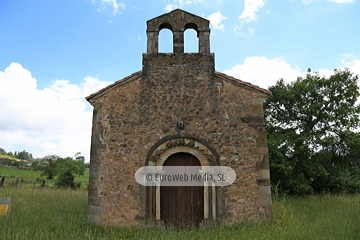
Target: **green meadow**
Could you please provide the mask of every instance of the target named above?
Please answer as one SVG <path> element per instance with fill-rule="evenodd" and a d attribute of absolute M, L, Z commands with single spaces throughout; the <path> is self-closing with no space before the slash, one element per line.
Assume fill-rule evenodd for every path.
<path fill-rule="evenodd" d="M 135 227 L 121 228 L 96 226 L 84 223 L 87 206 L 87 190 L 77 190 L 46 188 L 5 187 L 0 190 L 0 197 L 12 197 L 12 211 L 7 217 L 0 217 L 0 239 L 313 239 L 342 239 L 346 240 L 353 239 L 360 239 L 360 196 L 336 196 L 330 195 L 301 198 L 292 198 L 284 197 L 273 200 L 273 221 L 245 222 L 230 226 L 203 226 L 198 229 L 171 229 L 148 227 Z"/>
<path fill-rule="evenodd" d="M 276 197 L 273 201 L 273 220 L 269 221 L 249 222 L 243 222 L 232 226 L 210 225 L 202 226 L 197 229 L 181 229 L 158 227 L 129 227 L 123 228 L 96 226 L 86 223 L 85 218 L 87 207 L 87 191 L 83 189 L 78 190 L 60 189 L 49 187 L 42 188 L 38 187 L 29 187 L 24 183 L 15 188 L 9 184 L 0 189 L 0 197 L 12 197 L 12 212 L 7 216 L 0 217 L 0 239 L 123 239 L 312 239 L 342 239 L 347 240 L 354 239 L 360 239 L 360 195 L 324 195 L 304 197 Z M 39 177 L 39 173 L 24 170 L 0 168 L 0 176 L 5 170 L 7 175 L 17 175 L 21 178 L 33 180 Z M 88 173 L 84 176 L 74 181 L 87 182 Z"/>
<path fill-rule="evenodd" d="M 19 185 L 22 186 L 33 187 L 35 182 L 35 187 L 40 186 L 42 182 L 42 180 L 45 180 L 45 186 L 52 187 L 54 182 L 57 179 L 48 180 L 45 176 L 41 176 L 39 172 L 28 170 L 23 170 L 15 168 L 4 167 L 0 167 L 0 176 L 5 176 L 5 182 L 4 184 L 5 186 L 14 184 L 15 178 L 17 175 L 19 178 Z M 75 176 L 75 182 L 80 182 L 82 187 L 82 188 L 86 188 L 87 184 L 88 184 L 89 174 L 89 169 L 87 168 L 84 175 L 80 176 Z"/>
<path fill-rule="evenodd" d="M 21 160 L 14 157 L 6 155 L 7 154 L 0 153 L 0 158 L 12 159 L 17 160 Z"/>

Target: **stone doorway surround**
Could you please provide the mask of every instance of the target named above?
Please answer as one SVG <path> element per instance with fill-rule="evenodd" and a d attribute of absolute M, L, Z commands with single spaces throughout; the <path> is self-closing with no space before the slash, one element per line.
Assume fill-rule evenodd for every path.
<path fill-rule="evenodd" d="M 172 155 L 176 153 L 187 153 L 191 154 L 197 158 L 202 166 L 219 166 L 219 158 L 217 153 L 209 146 L 201 140 L 190 137 L 173 137 L 167 140 L 165 139 L 154 145 L 154 146 L 149 152 L 146 162 L 146 166 L 163 166 L 164 162 Z M 217 205 L 216 188 L 215 184 L 208 185 L 207 183 L 204 183 L 204 221 L 211 219 L 215 221 L 217 213 Z M 155 204 L 155 221 L 160 223 L 161 219 L 160 211 L 161 213 L 160 192 L 160 183 L 157 183 L 155 187 L 155 198 L 153 198 L 153 187 L 148 187 L 148 210 L 149 218 L 152 219 L 153 214 L 152 209 Z M 212 196 L 208 196 L 210 192 Z"/>

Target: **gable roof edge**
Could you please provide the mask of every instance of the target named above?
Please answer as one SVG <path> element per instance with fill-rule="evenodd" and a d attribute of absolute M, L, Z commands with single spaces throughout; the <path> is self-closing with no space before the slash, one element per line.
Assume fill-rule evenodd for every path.
<path fill-rule="evenodd" d="M 204 20 L 208 21 L 209 23 L 211 22 L 207 19 L 194 14 L 186 11 L 179 8 L 178 8 L 176 9 L 175 9 L 169 12 L 163 14 L 159 16 L 153 18 L 146 21 L 147 23 L 152 21 L 158 18 L 164 17 L 166 15 L 172 14 L 171 13 L 176 11 L 180 11 L 193 16 L 201 19 Z"/>
<path fill-rule="evenodd" d="M 268 90 L 252 84 L 233 77 L 220 72 L 214 71 L 215 75 L 215 76 L 229 80 L 236 83 L 244 86 L 253 90 L 255 90 L 264 93 L 268 95 L 272 95 L 272 93 Z"/>
<path fill-rule="evenodd" d="M 142 74 L 142 71 L 138 71 L 128 76 L 113 83 L 86 97 L 84 98 L 88 101 L 93 100 L 91 99 L 97 98 L 105 94 L 107 91 L 108 90 L 118 85 L 120 85 L 128 82 L 140 78 Z"/>

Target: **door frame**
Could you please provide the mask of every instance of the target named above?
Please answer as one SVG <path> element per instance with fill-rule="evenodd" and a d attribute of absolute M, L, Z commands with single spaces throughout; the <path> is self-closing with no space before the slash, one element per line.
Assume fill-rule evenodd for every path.
<path fill-rule="evenodd" d="M 180 145 L 169 148 L 160 154 L 154 165 L 157 166 L 163 166 L 164 162 L 172 155 L 176 153 L 180 153 L 181 152 L 190 154 L 196 157 L 200 163 L 201 166 L 209 166 L 209 162 L 205 155 L 197 149 L 187 146 Z M 160 196 L 161 186 L 160 182 L 157 182 L 155 192 L 155 220 L 157 221 L 161 221 L 161 207 Z M 204 214 L 203 219 L 209 219 L 210 206 L 209 203 L 209 187 L 207 183 L 204 183 Z M 213 219 L 216 219 L 216 202 L 213 202 L 212 211 L 213 215 Z M 216 191 L 212 191 L 212 199 L 216 199 Z M 215 190 L 215 186 L 213 189 Z"/>

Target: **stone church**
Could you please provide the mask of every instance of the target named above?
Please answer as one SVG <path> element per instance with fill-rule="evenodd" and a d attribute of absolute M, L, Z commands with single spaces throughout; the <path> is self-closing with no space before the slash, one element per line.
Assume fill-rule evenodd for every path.
<path fill-rule="evenodd" d="M 267 137 L 264 127 L 263 102 L 271 92 L 267 90 L 219 72 L 215 71 L 214 54 L 210 52 L 210 29 L 208 20 L 179 9 L 147 21 L 147 52 L 142 55 L 142 70 L 124 78 L 91 95 L 86 98 L 93 107 L 89 191 L 87 220 L 96 224 L 117 226 L 155 224 L 179 224 L 186 221 L 197 225 L 214 220 L 225 225 L 248 219 L 253 220 L 264 217 L 270 218 L 272 213 Z M 231 185 L 222 187 L 213 185 L 177 187 L 153 186 L 144 186 L 135 181 L 134 174 L 142 166 L 229 166 L 236 172 L 236 179 Z M 164 28 L 171 30 L 173 34 L 173 53 L 158 53 L 158 34 Z M 184 32 L 189 28 L 197 32 L 199 53 L 184 53 Z"/>

